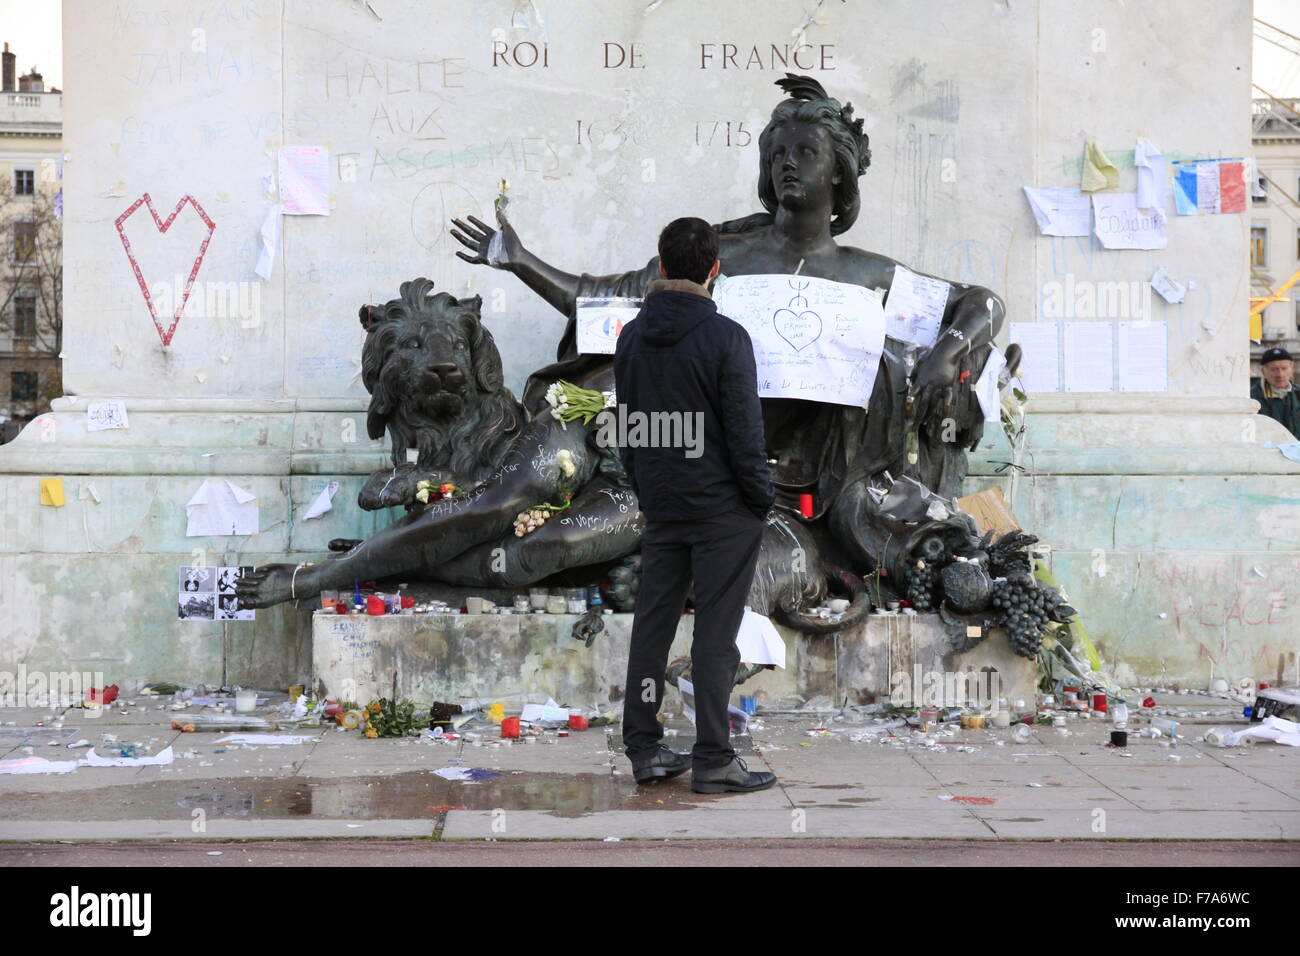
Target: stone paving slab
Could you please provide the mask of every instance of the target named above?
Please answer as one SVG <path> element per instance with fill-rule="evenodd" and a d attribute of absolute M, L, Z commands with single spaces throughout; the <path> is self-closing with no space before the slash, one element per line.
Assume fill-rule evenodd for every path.
<path fill-rule="evenodd" d="M 949 804 L 972 807 L 988 806 L 1003 809 L 1062 809 L 1099 806 L 1118 809 L 1138 809 L 1137 805 L 1123 796 L 1103 787 L 983 788 L 907 788 L 891 787 L 846 789 L 838 785 L 806 787 L 788 785 L 783 788 L 795 806 L 815 806 L 823 808 L 922 809 Z"/>
<path fill-rule="evenodd" d="M 1252 811 L 1234 812 L 1210 811 L 1155 811 L 1106 809 L 1104 818 L 1098 817 L 1090 810 L 1011 811 L 972 807 L 972 813 L 991 827 L 997 836 L 1005 838 L 1114 839 L 1193 839 L 1216 840 L 1245 839 L 1300 839 L 1300 814 L 1293 812 Z M 1099 820 L 1104 820 L 1105 829 L 1100 831 L 1092 829 Z"/>
<path fill-rule="evenodd" d="M 410 820 L 275 819 L 259 820 L 208 819 L 203 831 L 196 833 L 191 820 L 52 821 L 0 821 L 0 841 L 91 840 L 137 840 L 170 839 L 178 840 L 364 838 L 407 838 L 432 837 L 435 823 L 430 819 Z"/>
<path fill-rule="evenodd" d="M 720 812 L 708 810 L 657 811 L 613 811 L 570 819 L 536 811 L 507 811 L 501 815 L 455 811 L 448 813 L 442 836 L 444 840 L 469 839 L 619 839 L 831 837 L 886 837 L 899 835 L 958 838 L 989 838 L 993 832 L 965 810 L 911 811 L 755 809 Z M 751 795 L 738 793 L 731 798 L 741 800 Z"/>

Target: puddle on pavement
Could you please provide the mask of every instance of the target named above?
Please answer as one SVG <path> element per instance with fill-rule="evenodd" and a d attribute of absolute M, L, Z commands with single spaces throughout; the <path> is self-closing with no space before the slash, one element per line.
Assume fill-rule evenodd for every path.
<path fill-rule="evenodd" d="M 66 792 L 26 793 L 8 792 L 3 797 L 3 815 L 6 820 L 73 820 L 192 819 L 194 810 L 202 809 L 208 818 L 434 819 L 438 811 L 456 807 L 472 810 L 506 809 L 548 811 L 560 816 L 578 816 L 608 810 L 687 809 L 718 801 L 726 796 L 693 794 L 689 786 L 689 774 L 640 788 L 629 775 L 506 772 L 503 777 L 471 783 L 445 780 L 425 771 L 375 776 L 338 778 L 259 778 L 156 781 Z"/>

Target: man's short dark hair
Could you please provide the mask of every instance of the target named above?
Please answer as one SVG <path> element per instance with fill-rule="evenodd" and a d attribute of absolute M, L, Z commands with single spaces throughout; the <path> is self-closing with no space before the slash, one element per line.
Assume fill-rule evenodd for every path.
<path fill-rule="evenodd" d="M 687 279 L 702 284 L 706 282 L 718 255 L 719 240 L 714 228 L 702 219 L 694 217 L 683 217 L 670 222 L 662 231 L 658 240 L 659 261 L 669 279 Z"/>

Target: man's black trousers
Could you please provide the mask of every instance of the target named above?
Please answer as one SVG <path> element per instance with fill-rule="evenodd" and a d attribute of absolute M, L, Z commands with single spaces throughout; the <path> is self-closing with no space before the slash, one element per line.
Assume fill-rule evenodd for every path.
<path fill-rule="evenodd" d="M 730 743 L 728 705 L 739 661 L 736 639 L 755 569 L 765 521 L 743 507 L 701 520 L 647 522 L 642 535 L 642 578 L 637 596 L 629 657 L 623 724 L 624 751 L 632 759 L 653 754 L 660 745 L 663 732 L 657 717 L 664 691 L 664 678 L 670 649 L 692 579 L 694 586 L 694 634 L 691 652 L 697 735 L 692 755 L 695 769 L 726 766 L 735 756 Z"/>

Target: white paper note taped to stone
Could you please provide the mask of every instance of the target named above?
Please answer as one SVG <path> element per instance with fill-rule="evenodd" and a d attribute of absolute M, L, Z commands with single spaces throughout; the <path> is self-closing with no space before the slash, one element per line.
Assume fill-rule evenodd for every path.
<path fill-rule="evenodd" d="M 950 284 L 943 280 L 917 274 L 900 265 L 896 265 L 888 294 L 885 300 L 885 314 L 886 334 L 893 339 L 926 347 L 932 346 L 937 340 L 940 326 L 951 289 Z"/>
<path fill-rule="evenodd" d="M 116 429 L 126 429 L 130 426 L 124 400 L 107 400 L 88 403 L 87 411 L 86 426 L 87 431 L 94 431 Z"/>
<path fill-rule="evenodd" d="M 1089 196 L 1077 187 L 1047 187 L 1039 188 L 1025 186 L 1024 190 L 1041 235 L 1064 237 L 1083 237 L 1091 234 L 1091 216 L 1092 210 Z"/>
<path fill-rule="evenodd" d="M 1059 324 L 1054 322 L 1042 323 L 1010 323 L 1009 342 L 1021 345 L 1023 355 L 1017 374 L 1027 394 L 1061 391 L 1061 383 L 1059 357 Z"/>
<path fill-rule="evenodd" d="M 636 317 L 642 304 L 642 299 L 619 297 L 577 297 L 576 302 L 576 335 L 578 352 L 582 354 L 614 354 L 618 337 L 624 327 Z"/>
<path fill-rule="evenodd" d="M 331 215 L 328 191 L 329 179 L 329 150 L 323 147 L 307 146 L 288 146 L 280 149 L 278 166 L 281 209 L 284 215 Z"/>
<path fill-rule="evenodd" d="M 714 296 L 719 312 L 744 326 L 751 337 L 757 369 L 758 393 L 761 397 L 792 398 L 865 407 L 874 386 L 884 343 L 885 328 L 884 311 L 878 292 L 862 286 L 799 275 L 748 275 L 723 278 L 715 284 Z"/>
<path fill-rule="evenodd" d="M 1164 211 L 1158 208 L 1142 209 L 1137 206 L 1137 193 L 1101 193 L 1093 195 L 1095 234 L 1105 249 L 1163 249 L 1167 247 L 1167 219 Z"/>
<path fill-rule="evenodd" d="M 1166 321 L 1149 321 L 1145 322 L 1119 322 L 1117 328 L 1118 341 L 1117 356 L 1118 388 L 1119 392 L 1168 392 L 1168 326 Z"/>
<path fill-rule="evenodd" d="M 228 535 L 242 535 L 259 533 L 259 512 L 256 498 L 253 494 L 225 479 L 206 479 L 187 503 L 187 536 Z"/>
<path fill-rule="evenodd" d="M 1092 322 L 1067 322 L 1063 324 L 1063 379 L 1066 392 L 1114 392 L 1114 368 L 1113 351 L 1114 327 L 1109 321 Z"/>

